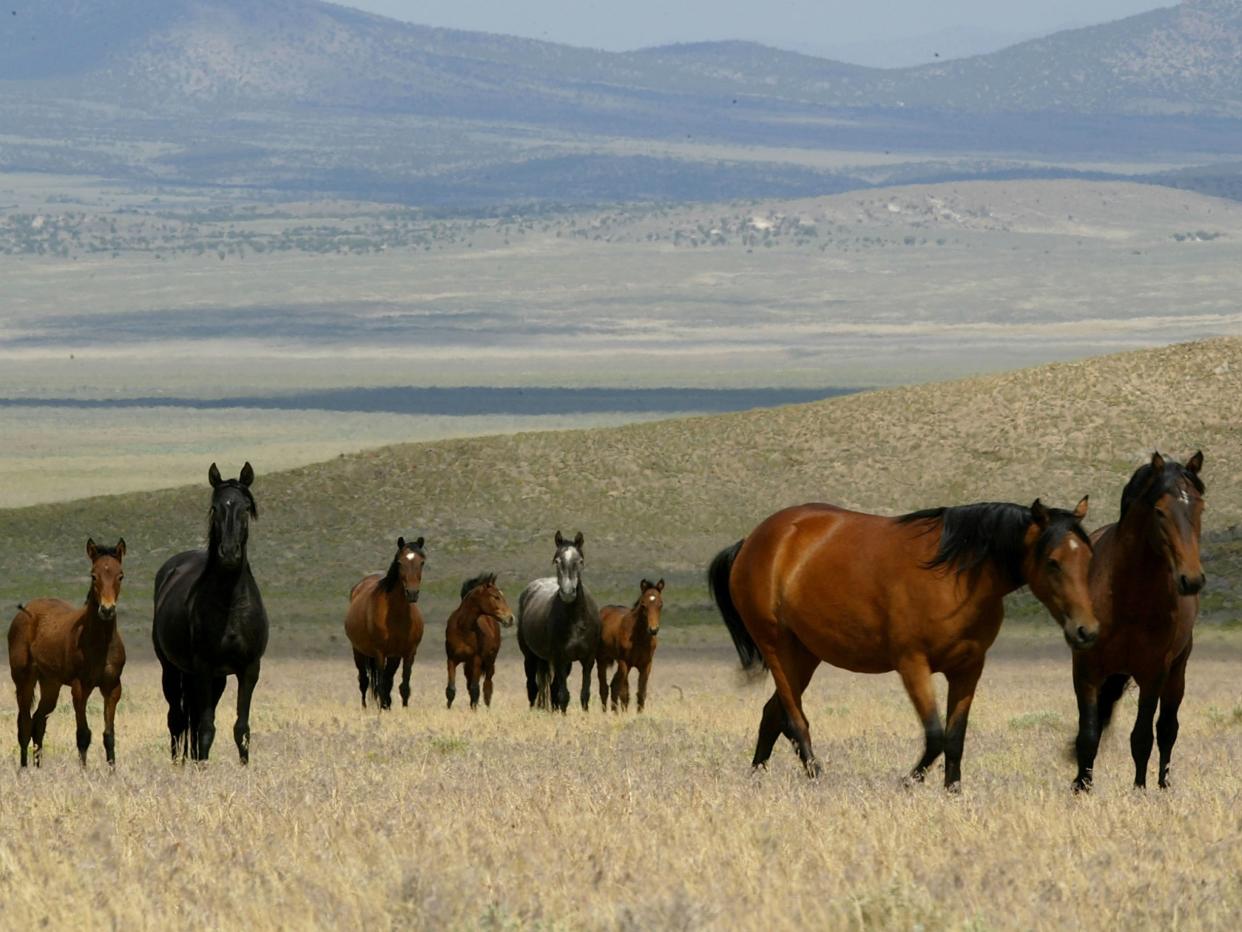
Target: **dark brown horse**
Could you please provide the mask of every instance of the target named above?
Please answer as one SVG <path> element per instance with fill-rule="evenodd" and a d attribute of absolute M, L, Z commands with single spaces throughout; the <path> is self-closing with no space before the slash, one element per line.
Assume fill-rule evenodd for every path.
<path fill-rule="evenodd" d="M 398 664 L 402 666 L 402 680 L 399 690 L 404 707 L 409 705 L 411 667 L 424 631 L 424 619 L 417 604 L 425 561 L 424 538 L 420 537 L 412 543 L 398 537 L 396 552 L 386 574 L 375 573 L 366 576 L 351 589 L 349 606 L 344 625 L 353 649 L 363 707 L 367 705 L 368 691 L 381 710 L 392 707 L 391 692 Z"/>
<path fill-rule="evenodd" d="M 611 682 L 611 708 L 615 713 L 619 707 L 629 710 L 629 690 L 628 677 L 631 669 L 638 669 L 637 712 L 643 711 L 655 651 L 657 647 L 663 601 L 664 579 L 654 583 L 644 579 L 640 581 L 640 594 L 633 606 L 607 605 L 600 609 L 601 637 L 596 659 L 601 709 L 606 710 L 609 703 L 608 669 L 615 662 L 618 668 Z"/>
<path fill-rule="evenodd" d="M 823 503 L 788 508 L 767 518 L 748 537 L 718 554 L 709 568 L 709 584 L 745 668 L 761 663 L 771 670 L 776 690 L 763 710 L 753 765 L 764 766 L 780 733 L 792 739 L 809 774 L 819 774 L 801 698 L 820 662 L 867 674 L 898 671 L 925 730 L 925 751 L 909 776 L 918 782 L 943 751 L 946 787 L 958 786 L 968 713 L 987 653 L 1003 620 L 1003 596 L 1027 584 L 1059 623 L 1070 646 L 1078 650 L 1093 643 L 1097 632 L 1086 584 L 1092 548 L 1080 523 L 1088 508 L 1085 496 L 1074 511 L 1046 508 L 1037 499 L 1030 508 L 1008 503 L 984 503 L 921 511 L 896 518 L 857 513 Z M 948 728 L 942 727 L 931 676 L 939 672 L 948 678 Z"/>
<path fill-rule="evenodd" d="M 501 625 L 508 627 L 514 624 L 514 616 L 502 592 L 496 584 L 496 575 L 492 573 L 478 576 L 464 582 L 461 588 L 461 603 L 447 619 L 445 638 L 448 680 L 445 692 L 448 709 L 452 706 L 456 693 L 455 678 L 457 665 L 464 667 L 471 709 L 477 709 L 480 693 L 479 680 L 484 678 L 482 694 L 485 704 L 490 708 L 496 659 L 501 643 Z"/>
<path fill-rule="evenodd" d="M 115 764 L 115 712 L 122 693 L 121 676 L 127 656 L 117 627 L 117 604 L 124 575 L 122 563 L 126 548 L 123 538 L 114 548 L 102 547 L 89 538 L 85 549 L 91 562 L 91 585 L 84 605 L 77 606 L 54 598 L 37 599 L 19 607 L 8 632 L 9 662 L 18 704 L 18 736 L 21 766 L 28 766 L 28 745 L 33 738 L 35 767 L 39 766 L 47 718 L 56 706 L 61 686 L 70 684 L 77 725 L 77 746 L 83 766 L 92 737 L 86 719 L 86 704 L 92 692 L 98 687 L 104 699 L 104 748 L 108 764 Z M 39 689 L 39 704 L 32 717 L 31 711 L 37 682 Z"/>
<path fill-rule="evenodd" d="M 1152 724 L 1159 706 L 1156 737 L 1159 747 L 1159 787 L 1167 787 L 1171 752 L 1178 733 L 1178 710 L 1184 693 L 1186 664 L 1192 648 L 1194 624 L 1205 579 L 1200 560 L 1199 543 L 1204 487 L 1199 475 L 1204 456 L 1198 451 L 1183 465 L 1156 454 L 1134 473 L 1123 491 L 1119 522 L 1102 527 L 1093 535 L 1095 552 L 1090 575 L 1090 592 L 1101 635 L 1095 646 L 1074 656 L 1073 679 L 1079 709 L 1079 732 L 1075 743 L 1078 771 L 1073 786 L 1079 792 L 1090 789 L 1099 740 L 1130 677 L 1139 687 L 1138 711 L 1130 739 L 1136 786 L 1144 788 L 1153 741 Z"/>

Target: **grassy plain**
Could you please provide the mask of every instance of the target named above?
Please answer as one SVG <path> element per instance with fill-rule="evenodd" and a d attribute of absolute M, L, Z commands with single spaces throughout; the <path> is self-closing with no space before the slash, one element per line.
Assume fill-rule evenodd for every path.
<path fill-rule="evenodd" d="M 753 736 L 768 685 L 743 686 L 721 629 L 682 628 L 674 608 L 657 659 L 651 702 L 643 716 L 572 712 L 565 718 L 527 711 L 516 645 L 506 640 L 492 710 L 443 709 L 442 626 L 430 627 L 415 667 L 413 707 L 382 715 L 361 711 L 346 649 L 321 628 L 316 649 L 269 659 L 256 695 L 252 766 L 241 769 L 228 735 L 233 687 L 225 694 L 215 755 L 203 768 L 170 766 L 157 671 L 137 633 L 120 713 L 117 772 L 102 767 L 97 702 L 91 708 L 97 736 L 86 771 L 77 764 L 68 698 L 51 718 L 44 769 L 20 774 L 12 751 L 12 694 L 0 692 L 8 765 L 0 768 L 0 793 L 6 812 L 0 843 L 0 925 L 9 928 L 186 928 L 893 929 L 1231 928 L 1242 905 L 1242 709 L 1236 680 L 1242 639 L 1235 633 L 1205 632 L 1192 659 L 1171 791 L 1134 792 L 1125 731 L 1134 709 L 1131 696 L 1120 707 L 1121 728 L 1105 740 L 1091 798 L 1071 796 L 1072 765 L 1062 756 L 1075 720 L 1067 650 L 1051 624 L 1012 626 L 993 651 L 972 715 L 962 796 L 947 796 L 936 783 L 907 790 L 900 779 L 919 751 L 920 730 L 897 679 L 821 670 L 805 699 L 826 776 L 809 782 L 782 741 L 767 773 L 750 773 Z"/>

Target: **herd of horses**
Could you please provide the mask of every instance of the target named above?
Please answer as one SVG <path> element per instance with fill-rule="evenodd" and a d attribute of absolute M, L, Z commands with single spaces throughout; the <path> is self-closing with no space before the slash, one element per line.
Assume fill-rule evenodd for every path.
<path fill-rule="evenodd" d="M 812 503 L 776 512 L 710 562 L 707 583 L 744 667 L 770 670 L 775 690 L 762 711 L 752 766 L 765 767 L 778 737 L 788 737 L 809 775 L 820 774 L 801 698 L 820 662 L 864 673 L 898 672 L 925 730 L 924 749 L 908 778 L 919 783 L 943 753 L 946 788 L 959 788 L 967 718 L 986 655 L 1001 626 L 1004 596 L 1024 586 L 1047 608 L 1071 648 L 1078 713 L 1076 792 L 1090 790 L 1099 739 L 1130 680 L 1139 686 L 1138 712 L 1130 738 L 1137 787 L 1145 786 L 1155 724 L 1160 786 L 1166 788 L 1203 576 L 1198 550 L 1203 503 L 1202 452 L 1181 463 L 1156 454 L 1134 472 L 1123 490 L 1119 520 L 1088 535 L 1082 524 L 1089 505 L 1085 495 L 1073 510 L 990 502 L 935 508 L 891 518 Z M 594 668 L 603 707 L 629 708 L 629 672 L 638 670 L 637 709 L 643 710 L 659 632 L 665 582 L 642 580 L 634 604 L 598 606 L 584 584 L 584 535 L 568 540 L 555 532 L 554 575 L 534 580 L 519 595 L 517 618 L 491 572 L 464 581 L 458 606 L 446 620 L 447 706 L 455 701 L 457 667 L 464 671 L 471 708 L 490 703 L 502 628 L 516 624 L 530 707 L 567 712 L 573 663 L 582 665 L 581 706 L 588 710 Z M 224 480 L 212 463 L 208 546 L 171 557 L 156 573 L 152 638 L 161 667 L 172 760 L 207 760 L 214 737 L 215 710 L 229 675 L 239 680 L 234 739 L 243 765 L 249 760 L 251 699 L 268 639 L 268 619 L 247 556 L 249 523 L 258 516 L 249 462 L 236 479 Z M 115 717 L 126 654 L 116 624 L 126 542 L 109 547 L 87 540 L 92 582 L 84 605 L 43 598 L 20 605 L 8 633 L 10 667 L 16 690 L 21 764 L 26 767 L 30 744 L 38 767 L 48 718 L 65 683 L 71 686 L 82 763 L 91 742 L 85 703 L 95 688 L 104 696 L 104 745 L 108 764 L 115 764 Z M 351 589 L 345 620 L 363 704 L 389 709 L 398 667 L 402 704 L 409 705 L 411 667 L 425 628 L 418 600 L 427 553 L 422 539 L 399 538 L 388 571 L 366 576 Z M 936 672 L 949 680 L 947 719 L 942 721 L 931 682 Z"/>

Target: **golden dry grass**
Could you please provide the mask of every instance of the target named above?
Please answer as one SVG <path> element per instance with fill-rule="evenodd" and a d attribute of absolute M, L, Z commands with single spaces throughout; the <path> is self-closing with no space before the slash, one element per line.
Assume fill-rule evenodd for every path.
<path fill-rule="evenodd" d="M 97 740 L 85 772 L 75 762 L 71 716 L 62 705 L 51 722 L 44 769 L 22 773 L 14 766 L 11 693 L 0 702 L 10 765 L 1 768 L 0 925 L 6 928 L 642 928 L 1232 928 L 1242 904 L 1242 719 L 1236 673 L 1242 638 L 1207 632 L 1192 662 L 1171 791 L 1134 792 L 1124 733 L 1133 714 L 1133 698 L 1122 701 L 1120 731 L 1105 739 L 1094 796 L 1076 799 L 1068 790 L 1073 767 L 1062 756 L 1075 721 L 1066 650 L 1051 626 L 1010 629 L 994 652 L 972 715 L 962 796 L 947 796 L 937 783 L 906 790 L 899 779 L 918 751 L 920 730 L 896 678 L 855 676 L 824 668 L 807 695 L 807 709 L 827 775 L 809 782 L 782 741 L 766 774 L 748 770 L 754 731 L 767 686 L 743 687 L 718 631 L 661 647 L 647 714 L 618 716 L 573 711 L 565 718 L 527 711 L 515 646 L 505 642 L 492 711 L 444 710 L 440 630 L 433 627 L 416 666 L 414 707 L 381 715 L 360 710 L 346 654 L 269 661 L 255 699 L 253 766 L 241 769 L 228 736 L 231 713 L 222 714 L 215 755 L 206 767 L 169 765 L 156 667 L 146 658 L 132 663 L 119 716 L 119 768 L 106 772 Z"/>

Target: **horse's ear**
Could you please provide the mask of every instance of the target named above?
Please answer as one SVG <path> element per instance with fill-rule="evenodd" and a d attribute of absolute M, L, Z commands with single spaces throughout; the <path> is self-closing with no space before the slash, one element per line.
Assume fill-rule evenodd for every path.
<path fill-rule="evenodd" d="M 560 530 L 558 529 L 555 534 L 555 543 L 558 549 L 563 547 L 565 543 L 563 536 Z"/>
<path fill-rule="evenodd" d="M 1049 517 L 1046 507 L 1042 504 L 1041 500 L 1037 498 L 1030 507 L 1032 518 L 1035 524 L 1042 529 L 1048 525 Z"/>
<path fill-rule="evenodd" d="M 414 541 L 413 546 L 417 549 L 421 550 L 424 546 L 424 537 L 420 536 Z"/>
<path fill-rule="evenodd" d="M 116 554 L 118 560 L 123 560 L 126 550 L 126 546 L 124 538 L 120 538 L 115 548 Z"/>
<path fill-rule="evenodd" d="M 655 588 L 659 591 L 663 592 L 665 585 L 665 580 L 662 578 L 660 578 L 655 585 Z"/>
<path fill-rule="evenodd" d="M 1084 495 L 1075 508 L 1073 512 L 1075 518 L 1079 521 L 1083 520 L 1086 516 L 1088 512 L 1089 495 Z"/>
<path fill-rule="evenodd" d="M 1198 451 L 1186 461 L 1186 469 L 1197 476 L 1200 472 L 1203 464 L 1203 455 L 1202 450 Z"/>
<path fill-rule="evenodd" d="M 244 464 L 239 477 L 239 483 L 244 487 L 249 488 L 254 480 L 254 469 L 248 461 Z"/>
<path fill-rule="evenodd" d="M 1151 460 L 1151 466 L 1156 473 L 1160 473 L 1164 470 L 1165 464 L 1165 460 L 1158 451 L 1154 451 Z"/>
<path fill-rule="evenodd" d="M 208 476 L 211 487 L 216 488 L 220 486 L 223 480 L 217 465 L 213 462 L 210 466 Z"/>
<path fill-rule="evenodd" d="M 655 588 L 655 585 L 645 578 L 640 581 L 640 591 L 643 592 L 651 588 Z"/>
<path fill-rule="evenodd" d="M 89 559 L 94 562 L 98 553 L 96 545 L 92 538 L 88 538 L 86 546 L 86 552 Z"/>
<path fill-rule="evenodd" d="M 584 542 L 584 535 L 580 530 L 576 535 L 574 541 L 574 547 L 580 551 L 582 550 Z"/>
<path fill-rule="evenodd" d="M 398 537 L 397 546 L 398 552 L 404 550 L 406 545 L 405 539 L 402 535 Z"/>

